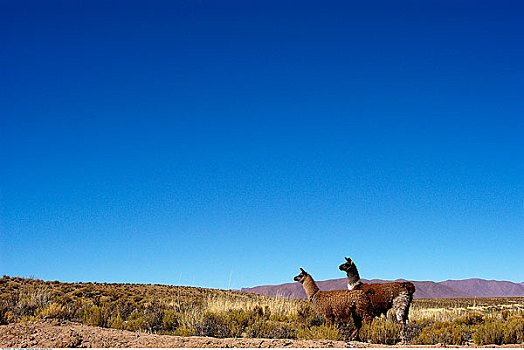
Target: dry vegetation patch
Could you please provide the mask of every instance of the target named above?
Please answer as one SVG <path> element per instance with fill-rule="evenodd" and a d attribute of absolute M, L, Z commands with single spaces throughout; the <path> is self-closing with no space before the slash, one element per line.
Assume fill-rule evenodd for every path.
<path fill-rule="evenodd" d="M 56 320 L 62 322 L 78 322 L 85 325 L 161 335 L 192 336 L 203 336 L 223 338 L 308 339 L 322 339 L 336 341 L 344 338 L 353 329 L 351 324 L 334 327 L 325 327 L 323 318 L 314 312 L 307 301 L 275 298 L 240 292 L 201 288 L 158 285 L 87 283 L 63 283 L 4 276 L 0 281 L 0 324 L 11 324 L 35 321 Z M 522 344 L 524 340 L 524 297 L 509 298 L 443 299 L 414 300 L 406 333 L 407 344 L 429 345 L 434 344 L 453 345 Z M 378 344 L 397 344 L 401 339 L 400 327 L 394 322 L 392 313 L 385 318 L 376 318 L 372 324 L 364 326 L 361 331 L 362 340 Z"/>

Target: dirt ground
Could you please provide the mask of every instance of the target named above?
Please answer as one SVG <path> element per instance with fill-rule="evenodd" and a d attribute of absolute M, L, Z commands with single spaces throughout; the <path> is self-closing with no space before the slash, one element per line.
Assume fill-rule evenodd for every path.
<path fill-rule="evenodd" d="M 21 348 L 74 347 L 119 348 L 123 347 L 130 348 L 182 348 L 186 347 L 197 348 L 216 348 L 220 347 L 227 348 L 235 347 L 242 348 L 282 348 L 286 347 L 297 348 L 332 348 L 355 347 L 370 347 L 383 346 L 357 342 L 346 343 L 342 341 L 320 340 L 259 339 L 255 338 L 233 338 L 185 337 L 139 333 L 127 331 L 87 326 L 82 324 L 65 321 L 49 320 L 38 322 L 15 323 L 0 326 L 0 348 Z M 509 347 L 524 347 L 524 344 L 508 346 Z"/>

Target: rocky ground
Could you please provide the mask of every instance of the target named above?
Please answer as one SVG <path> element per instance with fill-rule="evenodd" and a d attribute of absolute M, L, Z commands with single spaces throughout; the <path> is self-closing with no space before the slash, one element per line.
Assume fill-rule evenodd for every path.
<path fill-rule="evenodd" d="M 227 338 L 223 339 L 204 337 L 185 337 L 139 333 L 127 331 L 87 326 L 77 323 L 65 321 L 54 321 L 16 323 L 0 326 L 0 347 L 82 347 L 94 347 L 98 348 L 111 347 L 118 348 L 123 347 L 140 348 L 157 347 L 161 348 L 206 347 L 260 347 L 264 348 L 277 347 L 344 347 L 345 343 L 340 341 L 320 340 L 257 339 L 249 338 Z"/>
<path fill-rule="evenodd" d="M 366 347 L 381 346 L 356 342 L 346 343 L 341 341 L 321 340 L 258 339 L 254 338 L 231 338 L 185 337 L 139 333 L 127 331 L 87 326 L 77 323 L 66 321 L 49 320 L 37 322 L 14 323 L 0 326 L 0 348 L 37 348 L 90 347 L 103 348 L 107 347 L 116 348 L 124 347 L 129 348 L 181 348 L 185 347 L 198 348 L 204 347 L 215 348 L 221 347 L 226 348 L 236 347 L 253 348 L 282 348 L 286 347 L 299 348 L 332 348 L 355 347 Z M 524 347 L 524 344 L 507 346 L 510 347 Z"/>

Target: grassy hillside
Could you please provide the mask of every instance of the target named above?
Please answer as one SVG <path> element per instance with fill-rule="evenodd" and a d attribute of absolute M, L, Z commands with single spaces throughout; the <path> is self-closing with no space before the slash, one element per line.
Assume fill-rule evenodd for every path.
<path fill-rule="evenodd" d="M 337 328 L 329 328 L 323 325 L 323 318 L 315 314 L 306 301 L 274 298 L 248 293 L 211 289 L 158 285 L 79 283 L 63 283 L 4 276 L 0 281 L 0 323 L 23 322 L 51 318 L 75 321 L 95 326 L 146 332 L 187 336 L 196 335 L 219 337 L 243 337 L 317 339 L 342 339 L 351 329 L 351 324 Z M 410 311 L 410 322 L 406 332 L 408 344 L 470 344 L 515 344 L 524 342 L 524 297 L 509 298 L 439 299 L 415 300 Z M 392 314 L 385 318 L 378 318 L 370 325 L 364 326 L 361 331 L 361 339 L 375 343 L 394 344 L 400 340 L 400 329 L 393 320 Z"/>

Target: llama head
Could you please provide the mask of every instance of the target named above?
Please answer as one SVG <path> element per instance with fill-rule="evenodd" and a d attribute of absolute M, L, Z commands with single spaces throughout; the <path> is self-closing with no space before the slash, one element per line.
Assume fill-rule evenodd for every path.
<path fill-rule="evenodd" d="M 358 273 L 358 271 L 355 264 L 354 263 L 349 257 L 345 257 L 346 262 L 342 264 L 339 266 L 339 270 L 347 272 L 349 274 L 353 274 Z"/>
<path fill-rule="evenodd" d="M 302 283 L 303 283 L 307 276 L 309 276 L 309 274 L 302 268 L 300 268 L 301 272 L 301 273 L 293 278 L 295 282 L 296 281 Z"/>

